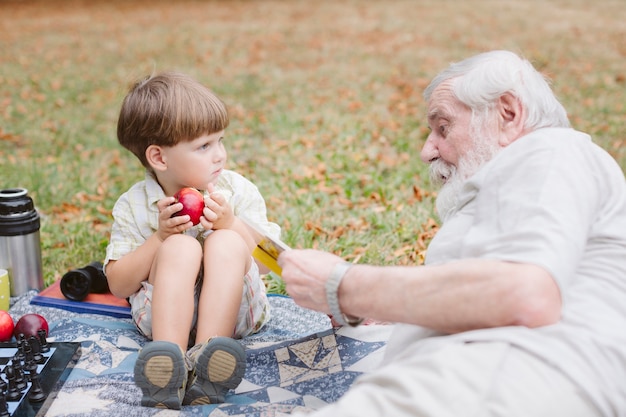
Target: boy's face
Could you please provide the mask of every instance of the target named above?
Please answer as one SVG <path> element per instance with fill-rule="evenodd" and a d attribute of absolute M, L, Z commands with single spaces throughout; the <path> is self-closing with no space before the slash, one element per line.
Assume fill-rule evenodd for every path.
<path fill-rule="evenodd" d="M 205 135 L 188 142 L 182 142 L 174 146 L 162 148 L 162 157 L 167 169 L 157 174 L 161 183 L 162 178 L 171 190 L 166 190 L 166 193 L 174 192 L 183 187 L 192 187 L 203 190 L 207 188 L 208 183 L 216 183 L 218 178 L 225 166 L 227 155 L 223 142 L 224 130 L 209 135 Z"/>

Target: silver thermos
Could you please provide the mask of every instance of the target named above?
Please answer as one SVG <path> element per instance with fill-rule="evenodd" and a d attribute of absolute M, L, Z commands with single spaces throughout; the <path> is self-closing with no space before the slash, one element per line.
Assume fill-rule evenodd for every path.
<path fill-rule="evenodd" d="M 0 189 L 0 269 L 5 269 L 9 271 L 10 291 L 11 296 L 18 296 L 30 290 L 43 290 L 43 280 L 40 235 L 40 219 L 33 202 L 26 189 L 22 188 Z"/>

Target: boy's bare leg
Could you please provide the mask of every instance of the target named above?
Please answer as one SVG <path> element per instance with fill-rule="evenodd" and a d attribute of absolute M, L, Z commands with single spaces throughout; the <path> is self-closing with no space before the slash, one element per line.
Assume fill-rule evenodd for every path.
<path fill-rule="evenodd" d="M 244 240 L 235 232 L 228 230 L 217 230 L 206 238 L 204 248 L 204 279 L 199 302 L 196 344 L 188 353 L 188 357 L 194 365 L 195 377 L 186 393 L 183 403 L 195 405 L 224 402 L 227 391 L 236 388 L 241 381 L 245 372 L 246 362 L 245 351 L 239 342 L 232 339 L 241 303 L 244 277 L 251 264 L 250 252 Z"/>
<path fill-rule="evenodd" d="M 204 244 L 204 280 L 199 302 L 197 334 L 196 343 L 202 343 L 211 337 L 218 336 L 233 337 L 242 297 L 244 277 L 250 267 L 251 261 L 250 251 L 244 240 L 235 232 L 228 230 L 217 230 L 208 236 Z"/>
<path fill-rule="evenodd" d="M 178 344 L 184 352 L 187 348 L 194 310 L 194 287 L 200 267 L 202 256 L 202 248 L 195 238 L 183 235 L 172 235 L 162 243 L 152 268 L 149 280 L 153 285 L 152 314 L 152 332 L 153 340 L 169 341 Z"/>
<path fill-rule="evenodd" d="M 194 309 L 194 287 L 202 259 L 202 248 L 195 238 L 183 235 L 172 235 L 161 244 L 150 271 L 149 282 L 153 285 L 152 296 L 152 331 L 153 341 L 145 345 L 140 351 L 134 369 L 135 383 L 142 389 L 142 398 L 141 402 L 143 406 L 175 409 L 180 409 L 186 392 L 189 368 L 185 355 Z"/>

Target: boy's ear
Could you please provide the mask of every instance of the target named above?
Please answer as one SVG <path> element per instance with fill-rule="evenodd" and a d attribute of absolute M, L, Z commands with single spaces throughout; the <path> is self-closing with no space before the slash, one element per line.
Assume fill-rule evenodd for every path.
<path fill-rule="evenodd" d="M 164 157 L 161 147 L 156 145 L 150 145 L 145 152 L 146 159 L 149 164 L 154 171 L 163 171 L 167 168 L 167 164 Z"/>

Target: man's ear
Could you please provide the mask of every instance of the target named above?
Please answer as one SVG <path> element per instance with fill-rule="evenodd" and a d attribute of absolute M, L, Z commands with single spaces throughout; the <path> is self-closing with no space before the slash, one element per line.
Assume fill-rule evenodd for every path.
<path fill-rule="evenodd" d="M 524 126 L 526 119 L 526 112 L 520 100 L 510 93 L 506 93 L 498 99 L 497 109 L 500 123 L 500 127 L 502 134 L 500 137 L 500 145 L 507 146 L 524 134 Z"/>
<path fill-rule="evenodd" d="M 159 171 L 163 171 L 167 169 L 167 164 L 161 147 L 156 145 L 150 145 L 145 152 L 146 159 L 151 167 L 155 172 Z"/>

